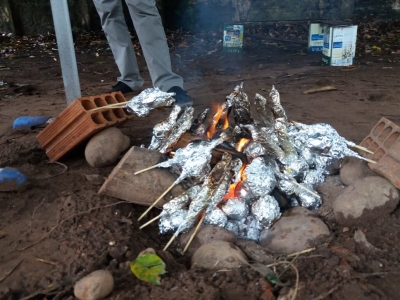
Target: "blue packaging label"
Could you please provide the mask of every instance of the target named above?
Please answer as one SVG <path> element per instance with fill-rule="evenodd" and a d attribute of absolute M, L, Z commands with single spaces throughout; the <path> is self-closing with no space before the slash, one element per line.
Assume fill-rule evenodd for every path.
<path fill-rule="evenodd" d="M 343 46 L 343 42 L 334 42 L 333 44 L 333 48 L 342 48 Z"/>
<path fill-rule="evenodd" d="M 324 44 L 324 48 L 330 49 L 329 48 L 329 43 L 325 42 Z"/>
<path fill-rule="evenodd" d="M 323 35 L 319 34 L 312 34 L 311 36 L 311 40 L 314 41 L 318 41 L 323 40 Z"/>

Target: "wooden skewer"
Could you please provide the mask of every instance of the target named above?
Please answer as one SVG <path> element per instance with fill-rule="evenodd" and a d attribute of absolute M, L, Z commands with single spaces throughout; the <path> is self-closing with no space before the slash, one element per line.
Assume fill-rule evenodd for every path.
<path fill-rule="evenodd" d="M 122 107 L 126 105 L 129 101 L 125 101 L 127 102 L 123 102 L 112 104 L 110 104 L 105 106 L 99 107 L 89 110 L 90 111 L 95 111 L 104 109 L 108 109 Z"/>
<path fill-rule="evenodd" d="M 176 184 L 175 181 L 159 198 L 154 201 L 152 205 L 150 205 L 148 209 L 139 217 L 138 221 L 140 221 L 159 201 L 171 190 L 172 190 L 173 186 L 174 188 Z"/>
<path fill-rule="evenodd" d="M 364 147 L 358 145 L 354 145 L 353 147 L 365 152 L 372 154 L 373 154 L 375 153 L 371 151 Z"/>
<path fill-rule="evenodd" d="M 378 162 L 365 158 L 362 159 L 370 163 L 376 164 Z"/>
<path fill-rule="evenodd" d="M 177 235 L 174 234 L 170 240 L 164 248 L 163 251 L 166 251 L 167 249 L 177 236 Z"/>
<path fill-rule="evenodd" d="M 153 166 L 143 169 L 134 173 L 134 175 L 136 175 L 150 170 L 158 167 L 158 165 L 153 165 Z"/>
<path fill-rule="evenodd" d="M 320 199 L 321 198 L 320 196 L 309 189 L 301 185 L 294 180 L 289 180 L 289 181 L 298 186 L 304 190 L 305 190 L 316 197 Z"/>
<path fill-rule="evenodd" d="M 156 217 L 147 222 L 138 228 L 141 229 L 142 229 L 150 224 L 155 221 L 161 218 L 161 214 Z"/>
<path fill-rule="evenodd" d="M 195 230 L 191 236 L 184 249 L 183 252 L 187 252 L 186 251 L 193 240 L 195 236 L 199 230 L 205 218 L 206 214 L 204 212 L 203 215 L 197 225 L 195 229 Z"/>

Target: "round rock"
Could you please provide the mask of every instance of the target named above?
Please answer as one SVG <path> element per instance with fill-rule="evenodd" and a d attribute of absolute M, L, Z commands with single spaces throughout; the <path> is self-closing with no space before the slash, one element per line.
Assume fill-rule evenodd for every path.
<path fill-rule="evenodd" d="M 77 282 L 74 287 L 74 293 L 75 297 L 81 300 L 95 300 L 102 299 L 109 295 L 112 291 L 114 286 L 114 280 L 112 275 L 109 271 L 105 270 L 97 270 L 84 277 Z"/>
<path fill-rule="evenodd" d="M 342 166 L 340 170 L 340 179 L 342 183 L 346 185 L 350 185 L 357 181 L 358 180 L 363 178 L 372 176 L 376 176 L 377 174 L 369 168 L 366 162 L 354 157 L 347 157 L 343 162 Z"/>
<path fill-rule="evenodd" d="M 114 164 L 117 160 L 121 152 L 125 151 L 129 147 L 130 143 L 129 137 L 123 135 L 121 131 L 118 128 L 112 127 L 104 130 L 92 137 L 86 146 L 85 151 L 85 157 L 90 166 L 95 167 L 105 167 Z"/>
<path fill-rule="evenodd" d="M 237 239 L 236 235 L 232 232 L 228 230 L 221 227 L 208 225 L 209 226 L 202 226 L 198 232 L 189 246 L 188 250 L 189 254 L 193 254 L 197 249 L 206 243 L 211 242 L 209 241 L 219 240 L 233 243 Z M 195 229 L 194 228 L 188 232 L 181 235 L 180 240 L 180 245 L 182 249 L 184 249 Z"/>
<path fill-rule="evenodd" d="M 366 224 L 371 222 L 379 217 L 388 216 L 397 206 L 399 202 L 399 190 L 388 180 L 379 176 L 371 176 L 359 180 L 346 188 L 342 194 L 337 197 L 333 203 L 333 209 L 337 222 L 342 225 L 351 226 L 361 224 Z"/>
<path fill-rule="evenodd" d="M 266 229 L 261 233 L 260 244 L 268 249 L 280 254 L 289 254 L 304 250 L 314 246 L 325 239 L 330 235 L 330 231 L 325 223 L 314 215 L 311 211 L 303 207 L 294 207 L 285 213 L 270 229 Z"/>
<path fill-rule="evenodd" d="M 245 254 L 235 245 L 229 242 L 217 240 L 215 240 L 201 246 L 194 254 L 192 258 L 192 266 L 196 266 L 201 268 L 218 270 L 221 269 L 229 269 L 238 268 L 243 265 L 247 264 L 247 260 Z"/>

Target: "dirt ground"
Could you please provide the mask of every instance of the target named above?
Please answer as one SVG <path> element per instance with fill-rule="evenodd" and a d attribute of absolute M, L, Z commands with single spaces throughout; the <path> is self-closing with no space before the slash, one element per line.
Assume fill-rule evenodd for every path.
<path fill-rule="evenodd" d="M 190 258 L 181 255 L 172 246 L 168 252 L 157 252 L 166 262 L 168 273 L 163 277 L 161 286 L 152 286 L 136 279 L 129 269 L 129 262 L 147 247 L 161 250 L 170 237 L 159 235 L 156 224 L 140 231 L 137 218 L 146 208 L 96 194 L 100 186 L 85 179 L 85 175 L 96 174 L 107 177 L 114 167 L 94 169 L 85 162 L 82 147 L 59 161 L 69 167 L 67 172 L 59 164 L 49 164 L 45 153 L 36 140 L 40 128 L 27 132 L 14 132 L 11 125 L 16 117 L 27 115 L 42 115 L 56 117 L 66 106 L 64 90 L 56 47 L 52 42 L 54 37 L 33 37 L 3 44 L 0 71 L 1 80 L 7 84 L 0 87 L 0 167 L 11 166 L 20 169 L 30 180 L 29 186 L 21 192 L 0 193 L 0 299 L 73 299 L 72 287 L 75 281 L 91 271 L 102 268 L 111 270 L 116 280 L 115 289 L 109 299 L 274 299 L 273 296 L 284 295 L 295 283 L 295 272 L 287 271 L 282 279 L 288 286 L 272 286 L 255 271 L 247 268 L 225 272 L 190 269 Z M 169 35 L 174 70 L 184 77 L 186 90 L 195 99 L 195 113 L 216 103 L 221 103 L 237 84 L 244 81 L 244 91 L 252 98 L 256 92 L 266 96 L 273 83 L 280 93 L 283 105 L 290 119 L 306 123 L 324 122 L 330 124 L 349 140 L 359 143 L 383 115 L 400 125 L 399 83 L 400 73 L 400 55 L 364 55 L 358 59 L 354 69 L 321 66 L 321 55 L 305 55 L 304 45 L 267 43 L 248 38 L 244 54 L 223 54 L 219 36 L 210 34 L 188 35 L 183 34 Z M 329 216 L 332 211 L 319 212 L 332 231 L 331 237 L 311 254 L 299 257 L 295 262 L 300 278 L 298 299 L 398 299 L 400 294 L 400 208 L 391 215 L 360 228 L 343 228 L 335 224 Z M 119 75 L 104 37 L 90 34 L 76 37 L 77 59 L 83 96 L 105 93 Z M 143 119 L 136 118 L 123 125 L 122 131 L 130 137 L 132 145 L 149 144 L 152 126 L 167 115 L 168 111 L 158 111 Z M 355 243 L 353 236 L 356 229 L 361 229 L 369 242 L 378 249 L 370 252 Z M 304 95 L 302 91 L 328 85 L 336 86 L 336 91 Z M 142 56 L 137 56 L 146 88 L 151 86 L 149 74 Z M 331 202 L 334 192 L 322 193 L 324 201 Z M 150 217 L 158 215 L 155 210 Z"/>

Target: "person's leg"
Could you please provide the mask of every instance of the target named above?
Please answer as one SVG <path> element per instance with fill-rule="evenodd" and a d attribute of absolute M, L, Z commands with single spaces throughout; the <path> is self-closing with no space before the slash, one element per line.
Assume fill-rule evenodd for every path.
<path fill-rule="evenodd" d="M 126 0 L 127 5 L 128 7 L 145 57 L 154 87 L 158 87 L 163 91 L 167 91 L 173 87 L 183 88 L 183 79 L 172 71 L 170 55 L 164 30 L 158 10 L 156 6 L 155 0 Z"/>
<path fill-rule="evenodd" d="M 125 84 L 135 91 L 141 89 L 144 81 L 140 76 L 135 54 L 128 29 L 124 17 L 121 0 L 93 0 L 94 3 L 101 20 L 101 24 L 115 59 L 117 65 L 121 75 L 117 80 Z"/>

